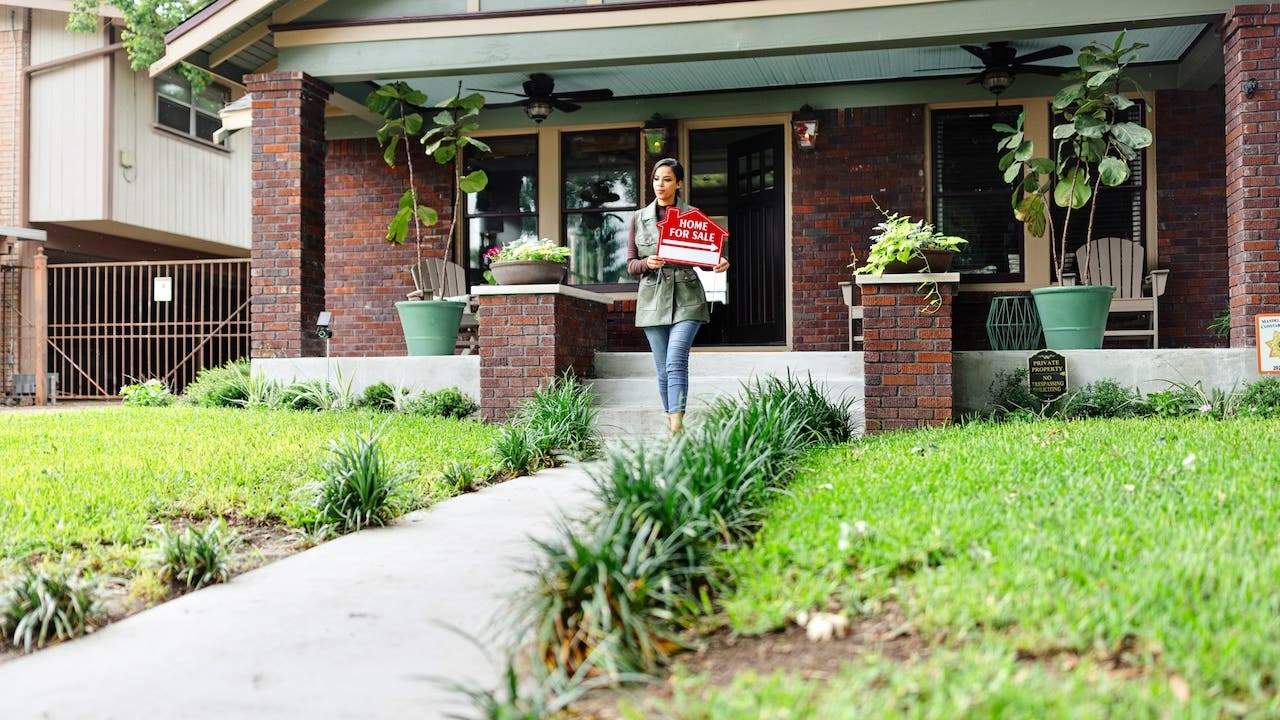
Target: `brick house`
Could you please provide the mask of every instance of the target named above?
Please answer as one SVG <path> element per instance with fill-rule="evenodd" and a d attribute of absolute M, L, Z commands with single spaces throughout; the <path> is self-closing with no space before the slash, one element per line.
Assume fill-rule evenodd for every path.
<path fill-rule="evenodd" d="M 1052 49 L 1113 40 L 1120 29 L 1147 45 L 1133 69 L 1145 93 L 1136 111 L 1156 141 L 1134 165 L 1134 178 L 1098 211 L 1103 232 L 1141 242 L 1147 268 L 1170 270 L 1160 325 L 1162 347 L 1250 346 L 1253 316 L 1280 310 L 1280 191 L 1275 177 L 1280 170 L 1280 6 L 1213 0 L 1051 3 L 986 0 L 558 0 L 437 0 L 431 3 L 216 0 L 168 35 L 166 56 L 151 69 L 157 74 L 186 59 L 225 75 L 247 72 L 244 83 L 253 96 L 254 354 L 259 357 L 316 355 L 322 350 L 309 331 L 318 311 L 329 310 L 344 329 L 331 344 L 334 356 L 392 356 L 404 352 L 392 303 L 405 295 L 412 249 L 385 245 L 380 236 L 406 180 L 384 164 L 361 100 L 379 83 L 403 78 L 439 102 L 461 86 L 481 89 L 488 99 L 482 130 L 495 152 L 472 160 L 494 179 L 467 207 L 465 243 L 444 251 L 478 279 L 484 249 L 521 236 L 553 237 L 573 247 L 572 284 L 609 297 L 607 344 L 610 350 L 644 349 L 643 338 L 629 324 L 635 284 L 618 270 L 629 212 L 649 202 L 648 169 L 658 156 L 677 156 L 687 166 L 689 200 L 730 227 L 731 298 L 698 337 L 701 346 L 822 351 L 847 350 L 850 326 L 838 283 L 848 279 L 849 252 L 865 253 L 880 207 L 929 220 L 971 240 L 947 299 L 955 350 L 983 349 L 990 298 L 1051 284 L 1048 241 L 1028 236 L 1012 219 L 995 160 L 992 123 L 1026 112 L 1028 133 L 1048 146 L 1051 121 L 1048 104 L 1073 56 Z M 432 165 L 422 189 L 447 209 L 450 178 Z M 811 111 L 819 124 L 813 150 L 799 149 L 791 128 Z M 574 108 L 545 103 L 536 73 L 546 74 Z M 965 44 L 996 58 L 1008 52 L 1036 59 L 1031 68 L 981 60 Z M 668 135 L 660 153 L 646 151 L 646 128 Z M 1206 327 L 1229 311 L 1230 336 L 1215 335 Z M 578 101 L 572 95 L 604 88 L 612 97 Z"/>

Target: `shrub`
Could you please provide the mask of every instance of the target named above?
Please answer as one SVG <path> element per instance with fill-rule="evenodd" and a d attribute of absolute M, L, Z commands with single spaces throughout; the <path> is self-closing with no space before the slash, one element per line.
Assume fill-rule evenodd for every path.
<path fill-rule="evenodd" d="M 479 409 L 479 405 L 471 398 L 456 387 L 451 387 L 425 394 L 416 398 L 409 399 L 406 404 L 406 411 L 413 413 L 436 417 L 442 417 L 460 419 L 470 416 Z"/>
<path fill-rule="evenodd" d="M 548 454 L 537 446 L 535 434 L 523 425 L 504 425 L 501 429 L 492 447 L 494 459 L 500 471 L 512 476 L 535 472 L 545 466 L 549 461 Z"/>
<path fill-rule="evenodd" d="M 1120 386 L 1114 379 L 1103 379 L 1089 384 L 1071 394 L 1063 401 L 1059 414 L 1066 418 L 1080 418 L 1091 417 L 1116 418 L 1140 416 L 1149 414 L 1149 409 L 1138 390 Z"/>
<path fill-rule="evenodd" d="M 389 463 L 379 446 L 380 433 L 372 432 L 367 436 L 356 435 L 331 443 L 331 457 L 325 464 L 325 477 L 319 484 L 314 503 L 319 512 L 318 524 L 331 524 L 345 532 L 353 531 L 369 525 L 383 525 L 395 516 L 403 503 L 406 478 L 403 472 Z"/>
<path fill-rule="evenodd" d="M 384 381 L 381 381 L 370 385 L 366 388 L 361 399 L 360 405 L 371 408 L 384 411 L 391 411 L 396 409 L 397 388 Z"/>
<path fill-rule="evenodd" d="M 202 407 L 233 407 L 242 406 L 248 398 L 248 384 L 250 376 L 250 361 L 246 358 L 230 362 L 218 368 L 207 368 L 200 370 L 194 381 L 187 386 L 183 397 L 191 404 Z"/>
<path fill-rule="evenodd" d="M 477 490 L 484 486 L 488 480 L 488 474 L 483 470 L 471 464 L 457 461 L 453 461 L 443 470 L 440 481 L 454 493 L 465 493 Z"/>
<path fill-rule="evenodd" d="M 1280 417 L 1280 378 L 1268 377 L 1250 384 L 1239 394 L 1237 406 L 1239 413 L 1243 415 L 1261 417 Z"/>
<path fill-rule="evenodd" d="M 1047 405 L 1040 397 L 1031 392 L 1028 381 L 1029 371 L 1023 367 L 1008 373 L 1002 372 L 997 374 L 989 389 L 992 397 L 993 413 L 997 418 L 1013 413 L 1026 413 L 1041 414 Z"/>
<path fill-rule="evenodd" d="M 123 386 L 120 391 L 125 406 L 161 407 L 173 404 L 175 398 L 168 387 L 162 380 L 152 378 L 143 382 Z"/>
<path fill-rule="evenodd" d="M 161 528 L 158 539 L 159 571 L 161 578 L 168 582 L 190 589 L 197 589 L 205 585 L 224 582 L 230 578 L 230 564 L 233 551 L 238 541 L 235 534 L 220 519 L 209 523 L 202 531 L 189 525 L 180 532 Z"/>
<path fill-rule="evenodd" d="M 19 576 L 4 586 L 0 595 L 0 629 L 13 645 L 29 653 L 33 647 L 42 648 L 50 641 L 76 637 L 89 631 L 104 614 L 98 597 L 96 582 L 70 574 L 63 568 L 49 566 L 37 567 L 27 566 Z"/>

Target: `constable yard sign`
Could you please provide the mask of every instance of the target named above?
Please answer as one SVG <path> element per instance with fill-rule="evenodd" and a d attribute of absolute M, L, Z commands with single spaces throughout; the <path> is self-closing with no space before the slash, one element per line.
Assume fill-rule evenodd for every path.
<path fill-rule="evenodd" d="M 665 219 L 657 223 L 659 230 L 657 257 L 673 263 L 713 269 L 719 262 L 728 233 L 699 210 L 695 209 L 681 213 L 677 207 L 668 207 Z"/>

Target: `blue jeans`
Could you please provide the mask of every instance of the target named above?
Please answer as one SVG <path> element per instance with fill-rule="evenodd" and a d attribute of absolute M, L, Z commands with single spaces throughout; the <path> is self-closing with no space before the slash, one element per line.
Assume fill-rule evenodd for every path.
<path fill-rule="evenodd" d="M 669 325 L 644 327 L 645 332 L 654 358 L 659 390 L 664 409 L 668 414 L 685 412 L 689 381 L 688 370 L 690 349 L 695 336 L 702 323 L 695 320 L 685 320 Z"/>

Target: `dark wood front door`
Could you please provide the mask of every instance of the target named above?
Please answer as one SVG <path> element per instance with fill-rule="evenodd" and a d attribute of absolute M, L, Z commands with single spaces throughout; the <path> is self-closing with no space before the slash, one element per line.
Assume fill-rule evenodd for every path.
<path fill-rule="evenodd" d="M 785 170 L 783 150 L 785 135 L 782 127 L 753 128 L 748 135 L 740 132 L 723 146 L 727 173 L 725 197 L 729 235 L 725 253 L 731 263 L 728 278 L 728 301 L 726 305 L 713 305 L 711 322 L 699 335 L 699 344 L 740 345 L 780 345 L 785 343 L 786 294 L 785 279 Z M 717 137 L 708 132 L 707 140 Z"/>

